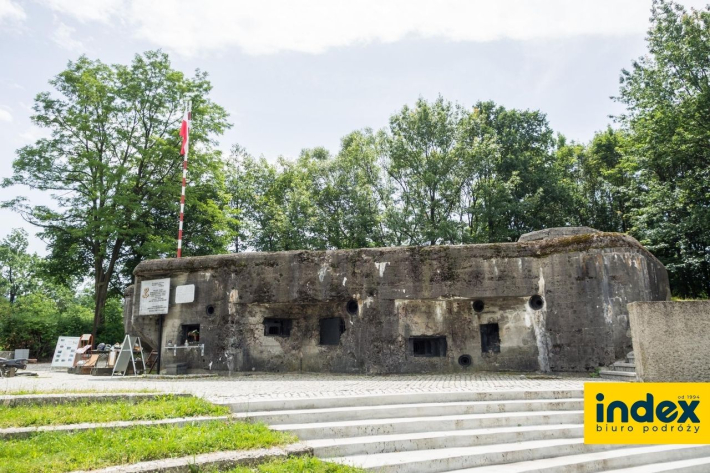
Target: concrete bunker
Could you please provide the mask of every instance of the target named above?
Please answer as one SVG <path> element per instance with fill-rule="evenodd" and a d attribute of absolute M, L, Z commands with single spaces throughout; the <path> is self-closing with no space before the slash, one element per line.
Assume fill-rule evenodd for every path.
<path fill-rule="evenodd" d="M 518 243 L 269 253 L 252 253 L 145 261 L 136 268 L 134 285 L 127 290 L 124 314 L 127 331 L 157 349 L 162 338 L 162 366 L 186 362 L 191 371 L 308 371 L 382 373 L 453 372 L 469 370 L 552 371 L 587 371 L 609 364 L 632 349 L 626 304 L 635 301 L 668 300 L 669 293 L 666 269 L 633 238 L 620 234 L 602 233 L 586 228 L 549 229 L 522 236 Z M 141 284 L 168 278 L 170 288 L 163 314 L 141 315 Z M 185 343 L 183 328 L 196 325 L 203 350 L 165 350 L 165 342 Z M 190 300 L 182 297 L 188 286 L 193 286 Z"/>

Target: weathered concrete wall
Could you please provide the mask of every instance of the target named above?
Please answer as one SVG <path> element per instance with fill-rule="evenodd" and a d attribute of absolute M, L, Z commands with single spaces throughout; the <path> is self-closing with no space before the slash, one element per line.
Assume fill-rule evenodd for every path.
<path fill-rule="evenodd" d="M 579 235 L 597 233 L 602 233 L 597 230 L 589 227 L 559 227 L 553 228 L 544 229 L 528 233 L 521 236 L 518 241 L 521 242 L 525 242 L 549 239 Z"/>
<path fill-rule="evenodd" d="M 637 376 L 642 382 L 710 382 L 710 305 L 710 301 L 679 301 L 677 302 L 635 302 L 628 305 Z"/>
<path fill-rule="evenodd" d="M 186 324 L 200 324 L 200 342 L 205 344 L 205 357 L 195 350 L 180 350 L 177 356 L 165 351 L 163 365 L 186 360 L 190 367 L 226 371 L 318 371 L 384 373 L 469 370 L 568 371 L 592 370 L 624 356 L 631 348 L 626 305 L 630 301 L 665 300 L 669 295 L 666 269 L 633 239 L 621 234 L 597 233 L 505 244 L 387 248 L 312 252 L 248 253 L 205 257 L 147 261 L 136 267 L 134 282 L 171 277 L 170 311 L 165 317 L 163 342 L 181 343 L 181 327 Z M 158 316 L 138 316 L 139 300 L 134 296 L 127 325 L 151 345 L 157 344 Z M 345 326 L 339 345 L 320 345 L 320 319 L 341 316 Z M 415 337 L 444 337 L 446 356 L 417 356 L 412 342 Z M 480 325 L 498 323 L 500 351 L 482 352 Z M 264 318 L 284 318 L 293 321 L 289 337 L 264 336 Z M 196 284 L 195 302 L 188 304 L 174 304 L 175 285 Z M 543 297 L 539 311 L 531 307 L 529 301 L 534 294 Z M 465 368 L 457 363 L 462 354 L 471 356 L 471 366 Z M 358 303 L 350 313 L 346 306 L 352 299 Z M 474 309 L 477 300 L 484 304 L 480 313 Z"/>

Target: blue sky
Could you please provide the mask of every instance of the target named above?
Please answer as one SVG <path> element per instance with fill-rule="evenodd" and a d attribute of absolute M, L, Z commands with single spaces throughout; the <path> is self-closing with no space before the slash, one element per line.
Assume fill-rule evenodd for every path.
<path fill-rule="evenodd" d="M 0 178 L 9 177 L 16 149 L 47 134 L 29 121 L 34 95 L 51 89 L 47 81 L 82 53 L 109 63 L 128 63 L 135 53 L 160 47 L 171 55 L 174 67 L 189 73 L 197 68 L 209 72 L 214 88 L 213 99 L 229 111 L 234 127 L 219 140 L 224 151 L 237 142 L 254 155 L 295 157 L 303 147 L 324 146 L 336 153 L 341 137 L 357 128 L 386 126 L 389 115 L 420 97 L 432 100 L 438 95 L 470 107 L 476 100 L 492 100 L 509 108 L 538 109 L 546 113 L 553 129 L 574 140 L 585 142 L 610 122 L 609 116 L 622 111 L 609 97 L 617 93 L 620 70 L 645 53 L 644 39 L 650 13 L 651 0 L 378 0 L 345 1 L 111 0 L 0 0 Z M 32 235 L 37 231 L 11 211 L 0 210 L 0 239 L 13 228 L 24 227 Z M 0 201 L 27 194 L 36 203 L 50 203 L 49 196 L 15 187 L 0 190 Z M 32 236 L 30 249 L 44 254 L 44 242 Z M 685 6 L 703 7 L 707 0 L 685 0 Z"/>

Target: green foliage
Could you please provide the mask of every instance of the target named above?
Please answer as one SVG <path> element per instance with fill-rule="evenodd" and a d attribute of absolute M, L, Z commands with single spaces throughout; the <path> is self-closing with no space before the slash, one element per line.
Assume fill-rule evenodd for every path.
<path fill-rule="evenodd" d="M 629 140 L 627 133 L 609 128 L 604 131 L 596 134 L 588 146 L 573 143 L 567 144 L 563 137 L 559 138 L 557 151 L 560 161 L 568 161 L 573 178 L 576 182 L 576 190 L 574 195 L 575 205 L 579 210 L 578 223 L 603 231 L 627 233 L 631 228 L 631 221 L 635 210 L 638 206 L 639 184 L 637 179 L 638 165 L 636 159 L 628 154 Z"/>
<path fill-rule="evenodd" d="M 574 201 L 575 186 L 570 171 L 570 163 L 555 152 L 555 141 L 545 115 L 538 111 L 509 110 L 490 102 L 478 102 L 464 122 L 466 148 L 475 150 L 471 143 L 482 143 L 468 158 L 471 164 L 464 192 L 463 206 L 459 217 L 462 224 L 462 234 L 459 243 L 516 241 L 521 234 L 541 228 L 570 225 L 577 222 Z"/>
<path fill-rule="evenodd" d="M 210 84 L 205 73 L 197 71 L 192 79 L 172 69 L 167 55 L 157 50 L 136 56 L 130 65 L 109 65 L 82 56 L 50 81 L 56 93 L 43 92 L 35 98 L 33 123 L 50 131 L 51 136 L 19 150 L 13 165 L 14 175 L 5 181 L 4 186 L 20 184 L 52 193 L 56 206 L 31 205 L 20 197 L 4 204 L 22 213 L 25 218 L 42 229 L 41 235 L 48 241 L 50 273 L 57 278 L 94 276 L 94 335 L 103 321 L 104 307 L 112 286 L 119 295 L 119 275 L 128 275 L 140 259 L 174 253 L 181 177 L 182 171 L 178 132 L 185 100 L 189 97 L 194 112 L 190 136 L 191 154 L 190 192 L 192 199 L 188 201 L 191 218 L 186 225 L 187 255 L 224 251 L 228 235 L 223 209 L 228 199 L 223 186 L 223 167 L 214 137 L 228 128 L 226 110 L 209 100 Z"/>
<path fill-rule="evenodd" d="M 253 249 L 272 251 L 300 249 L 348 248 L 367 247 L 382 242 L 372 235 L 372 229 L 376 224 L 377 206 L 372 199 L 372 188 L 367 179 L 353 162 L 358 156 L 339 155 L 333 159 L 325 149 L 304 150 L 294 163 L 281 158 L 275 166 L 262 159 L 254 159 L 242 147 L 236 146 L 232 150 L 230 178 L 228 184 L 232 197 L 233 233 L 235 237 L 233 247 L 238 251 Z"/>
<path fill-rule="evenodd" d="M 20 184 L 57 193 L 55 207 L 30 206 L 22 197 L 6 203 L 42 228 L 52 254 L 45 262 L 26 254 L 26 236 L 16 232 L 0 243 L 0 288 L 10 302 L 36 291 L 49 295 L 68 280 L 75 284 L 92 274 L 93 331 L 105 342 L 122 335 L 120 300 L 114 299 L 141 259 L 173 256 L 181 166 L 177 133 L 183 99 L 191 97 L 194 111 L 184 255 L 198 255 L 251 250 L 269 251 L 498 242 L 515 241 L 522 233 L 555 226 L 586 225 L 602 230 L 629 233 L 641 241 L 666 265 L 676 297 L 707 297 L 710 290 L 710 32 L 710 7 L 692 12 L 671 1 L 654 0 L 648 40 L 649 54 L 634 62 L 631 70 L 622 72 L 619 100 L 628 111 L 617 119 L 622 128 L 601 130 L 588 144 L 573 143 L 554 133 L 541 111 L 508 109 L 491 102 L 479 102 L 469 108 L 438 98 L 432 102 L 421 99 L 393 114 L 384 130 L 357 130 L 344 137 L 335 155 L 322 148 L 304 149 L 296 160 L 254 158 L 237 144 L 223 162 L 214 138 L 228 127 L 226 112 L 208 98 L 212 86 L 200 70 L 190 79 L 172 68 L 165 53 L 151 52 L 136 56 L 130 66 L 108 65 L 82 57 L 51 81 L 56 94 L 42 93 L 36 97 L 34 123 L 50 130 L 52 136 L 19 150 L 12 177 L 3 184 Z M 62 296 L 52 295 L 73 329 L 83 327 L 84 312 L 61 307 Z"/>
<path fill-rule="evenodd" d="M 455 222 L 452 218 L 458 209 L 462 190 L 469 176 L 470 162 L 466 157 L 477 152 L 478 140 L 472 140 L 461 147 L 463 110 L 440 97 L 431 104 L 422 99 L 418 100 L 413 110 L 406 106 L 390 118 L 390 125 L 383 142 L 385 156 L 384 167 L 387 177 L 387 182 L 393 190 L 391 197 L 393 201 L 393 221 L 397 226 L 395 232 L 402 234 L 406 243 L 413 244 L 451 242 L 455 240 Z"/>
<path fill-rule="evenodd" d="M 322 210 L 320 231 L 327 236 L 327 247 L 332 248 L 362 248 L 384 246 L 395 243 L 388 229 L 388 209 L 392 209 L 391 202 L 391 190 L 381 184 L 380 178 L 383 172 L 381 163 L 382 133 L 374 135 L 371 129 L 351 133 L 342 139 L 340 152 L 329 162 L 322 164 L 324 186 L 318 200 L 318 208 Z"/>
<path fill-rule="evenodd" d="M 303 151 L 293 163 L 282 159 L 276 165 L 249 157 L 241 148 L 240 174 L 227 186 L 240 204 L 231 206 L 239 224 L 238 251 L 340 248 L 400 245 L 423 245 L 515 241 L 522 233 L 557 226 L 586 225 L 605 231 L 630 233 L 662 260 L 669 272 L 673 294 L 684 297 L 708 297 L 710 288 L 710 151 L 710 8 L 690 12 L 672 1 L 654 0 L 648 40 L 649 54 L 635 62 L 631 71 L 623 71 L 619 101 L 627 106 L 627 113 L 617 118 L 624 127 L 598 132 L 589 144 L 568 143 L 563 136 L 555 137 L 542 112 L 506 109 L 491 102 L 479 102 L 470 110 L 438 98 L 433 103 L 421 99 L 392 116 L 388 127 L 375 133 L 368 129 L 347 134 L 337 156 L 318 148 Z"/>
<path fill-rule="evenodd" d="M 361 473 L 365 471 L 359 468 L 333 463 L 324 462 L 316 458 L 308 456 L 302 457 L 293 457 L 281 460 L 275 460 L 251 467 L 238 467 L 234 469 L 230 469 L 225 473 Z"/>
<path fill-rule="evenodd" d="M 114 465 L 122 465 L 157 459 L 188 456 L 217 451 L 240 450 L 270 447 L 294 442 L 295 438 L 289 434 L 269 430 L 265 425 L 233 422 L 209 422 L 196 425 L 174 426 L 144 426 L 121 429 L 98 429 L 73 433 L 39 433 L 23 439 L 3 440 L 0 444 L 0 473 L 42 473 L 97 469 Z"/>
<path fill-rule="evenodd" d="M 708 296 L 710 292 L 710 154 L 708 146 L 710 136 L 710 8 L 689 11 L 675 2 L 654 0 L 648 39 L 649 54 L 635 61 L 630 71 L 623 71 L 619 101 L 627 106 L 627 113 L 618 118 L 629 131 L 628 153 L 638 162 L 638 205 L 633 215 L 631 232 L 657 256 L 669 270 L 674 293 L 680 296 Z"/>
<path fill-rule="evenodd" d="M 0 292 L 12 304 L 19 295 L 26 294 L 38 288 L 41 283 L 37 273 L 40 272 L 40 259 L 36 254 L 29 255 L 26 250 L 28 245 L 27 234 L 23 229 L 13 229 L 7 237 L 0 241 Z"/>
<path fill-rule="evenodd" d="M 469 112 L 440 98 L 431 104 L 420 98 L 413 108 L 405 107 L 391 118 L 389 127 L 376 133 L 368 129 L 351 133 L 343 138 L 340 152 L 333 157 L 323 148 L 305 149 L 294 162 L 280 159 L 276 165 L 250 157 L 240 146 L 233 149 L 232 174 L 228 186 L 233 197 L 232 210 L 238 224 L 234 232 L 240 236 L 234 247 L 267 251 L 303 249 L 356 248 L 377 246 L 512 241 L 523 233 L 541 228 L 576 223 L 576 183 L 572 171 L 574 163 L 555 151 L 552 133 L 544 116 L 538 112 L 507 110 L 490 102 L 479 103 Z"/>
<path fill-rule="evenodd" d="M 203 416 L 224 416 L 230 413 L 229 408 L 225 406 L 216 406 L 200 398 L 165 395 L 154 398 L 148 398 L 135 402 L 124 400 L 117 400 L 109 402 L 82 402 L 58 405 L 28 406 L 23 405 L 11 407 L 0 406 L 0 428 L 56 425 L 121 421 L 150 420 L 173 418 Z"/>
<path fill-rule="evenodd" d="M 106 302 L 104 310 L 103 324 L 100 326 L 94 341 L 95 345 L 102 342 L 112 345 L 117 342 L 121 342 L 125 336 L 123 316 L 123 302 L 122 298 L 112 295 Z M 75 308 L 72 313 L 76 314 L 83 313 L 82 319 L 84 320 L 93 318 L 94 297 L 92 289 L 86 288 L 71 302 Z M 90 327 L 88 332 L 68 332 L 61 335 L 69 333 L 91 333 Z M 85 324 L 80 326 L 85 329 Z"/>
<path fill-rule="evenodd" d="M 50 292 L 38 291 L 18 298 L 14 304 L 0 303 L 0 346 L 10 349 L 28 348 L 32 357 L 46 359 L 52 357 L 58 336 L 76 336 L 91 332 L 93 321 L 93 299 L 89 294 L 76 298 L 69 289 L 59 287 Z M 112 344 L 120 341 L 124 338 L 121 302 L 116 298 L 111 298 L 107 303 L 107 323 L 103 325 L 99 340 Z"/>
<path fill-rule="evenodd" d="M 117 389 L 110 386 L 103 388 L 95 387 L 92 389 L 48 389 L 46 390 L 34 388 L 26 389 L 11 389 L 17 387 L 11 385 L 5 384 L 0 393 L 15 396 L 45 394 L 81 394 L 90 393 L 94 394 L 103 392 L 118 393 L 158 393 L 160 392 L 153 389 L 142 388 L 124 389 L 126 388 Z"/>
<path fill-rule="evenodd" d="M 76 325 L 80 325 L 78 332 L 66 334 L 73 335 L 84 333 L 81 329 L 90 328 L 91 318 L 85 320 L 82 328 L 81 320 L 73 316 L 68 316 L 60 311 L 57 303 L 45 294 L 38 292 L 20 298 L 6 311 L 0 314 L 0 344 L 11 349 L 28 348 L 32 357 L 43 358 L 51 357 L 59 335 L 64 335 L 60 332 L 62 323 L 67 322 L 77 328 Z"/>

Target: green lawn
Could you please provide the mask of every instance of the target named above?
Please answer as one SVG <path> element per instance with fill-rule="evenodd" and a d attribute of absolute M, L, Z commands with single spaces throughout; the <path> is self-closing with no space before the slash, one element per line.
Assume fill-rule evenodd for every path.
<path fill-rule="evenodd" d="M 293 457 L 288 459 L 269 462 L 253 467 L 240 467 L 230 470 L 225 473 L 364 473 L 364 470 L 338 464 L 323 462 L 313 457 Z"/>
<path fill-rule="evenodd" d="M 89 389 L 62 389 L 50 390 L 34 389 L 13 390 L 8 387 L 4 389 L 0 389 L 0 395 L 19 396 L 28 395 L 51 394 L 84 394 L 88 393 L 93 394 L 105 394 L 128 393 L 157 393 L 161 391 L 153 389 L 142 388 L 138 389 L 107 389 L 103 390 Z"/>
<path fill-rule="evenodd" d="M 234 422 L 214 422 L 181 427 L 167 426 L 144 426 L 122 429 L 100 429 L 75 433 L 40 433 L 25 439 L 0 441 L 0 473 L 43 473 L 102 468 L 107 466 L 133 463 L 164 458 L 188 456 L 217 451 L 240 450 L 270 447 L 294 442 L 296 438 L 290 434 L 269 430 L 265 425 Z M 347 472 L 351 470 L 312 470 L 327 472 Z M 277 471 L 300 471 L 296 470 L 272 470 Z"/>
<path fill-rule="evenodd" d="M 214 405 L 202 399 L 194 397 L 181 397 L 170 395 L 158 396 L 160 397 L 142 399 L 135 401 L 119 400 L 107 402 L 103 401 L 82 401 L 75 403 L 52 405 L 40 405 L 8 407 L 0 405 L 0 428 L 71 424 L 89 422 L 106 422 L 126 420 L 153 420 L 183 417 L 229 415 L 229 407 Z"/>

